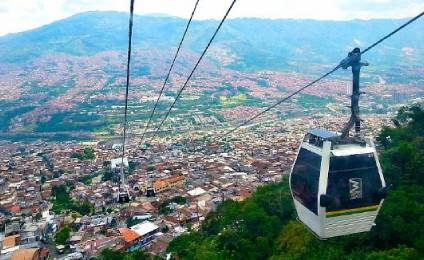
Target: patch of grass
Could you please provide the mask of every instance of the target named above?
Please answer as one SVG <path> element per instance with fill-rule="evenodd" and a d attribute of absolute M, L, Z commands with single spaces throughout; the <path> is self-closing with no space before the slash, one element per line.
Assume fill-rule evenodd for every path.
<path fill-rule="evenodd" d="M 252 97 L 248 95 L 244 94 L 238 94 L 240 95 L 230 96 L 220 96 L 220 98 L 219 98 L 221 106 L 227 108 L 233 107 L 241 105 L 249 105 L 253 104 L 255 99 Z"/>

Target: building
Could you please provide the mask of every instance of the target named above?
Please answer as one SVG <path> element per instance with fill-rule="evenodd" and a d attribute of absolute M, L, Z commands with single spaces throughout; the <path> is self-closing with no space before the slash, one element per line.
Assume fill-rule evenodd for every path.
<path fill-rule="evenodd" d="M 200 187 L 198 187 L 194 189 L 189 191 L 188 192 L 189 195 L 194 197 L 202 195 L 206 193 L 206 191 Z"/>
<path fill-rule="evenodd" d="M 48 259 L 49 255 L 49 252 L 47 248 L 31 248 L 27 249 L 20 249 L 13 252 L 10 259 L 13 260 L 43 260 Z"/>
<path fill-rule="evenodd" d="M 143 222 L 138 224 L 131 227 L 131 230 L 135 231 L 139 236 L 138 241 L 138 242 L 141 248 L 147 245 L 152 241 L 155 239 L 155 235 L 159 230 L 159 226 L 149 221 L 145 221 Z"/>
<path fill-rule="evenodd" d="M 151 243 L 155 238 L 155 234 L 159 231 L 159 227 L 153 223 L 148 221 L 145 221 L 141 223 L 134 226 L 130 228 L 119 228 L 118 230 L 121 237 L 123 243 L 121 245 L 119 249 L 125 251 L 132 252 L 136 251 L 145 246 Z"/>
<path fill-rule="evenodd" d="M 115 236 L 111 237 L 105 237 L 93 240 L 87 241 L 83 244 L 85 245 L 84 249 L 87 255 L 90 256 L 94 256 L 100 254 L 103 250 L 108 249 L 114 249 L 121 244 L 121 239 L 118 237 L 113 237 Z"/>
<path fill-rule="evenodd" d="M 153 183 L 154 189 L 156 193 L 162 192 L 168 190 L 172 188 L 177 187 L 183 186 L 185 181 L 185 177 L 183 176 L 175 175 L 163 179 L 157 180 Z"/>
<path fill-rule="evenodd" d="M 11 235 L 3 238 L 0 244 L 1 253 L 3 254 L 9 252 L 14 251 L 19 248 L 20 240 L 20 235 L 18 234 L 16 235 Z"/>
<path fill-rule="evenodd" d="M 123 248 L 125 250 L 129 252 L 133 252 L 139 250 L 141 246 L 141 242 L 140 240 L 141 236 L 138 233 L 131 229 L 127 228 L 119 228 L 118 230 L 121 236 L 124 243 Z"/>

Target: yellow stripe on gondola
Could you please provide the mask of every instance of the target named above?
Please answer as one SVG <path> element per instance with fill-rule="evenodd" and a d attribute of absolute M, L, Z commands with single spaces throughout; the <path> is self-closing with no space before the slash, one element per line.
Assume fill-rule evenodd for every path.
<path fill-rule="evenodd" d="M 377 210 L 379 206 L 380 205 L 371 205 L 373 206 L 369 206 L 363 207 L 350 209 L 342 210 L 327 212 L 326 215 L 327 217 L 331 217 L 343 215 L 347 215 L 351 214 L 364 212 Z"/>

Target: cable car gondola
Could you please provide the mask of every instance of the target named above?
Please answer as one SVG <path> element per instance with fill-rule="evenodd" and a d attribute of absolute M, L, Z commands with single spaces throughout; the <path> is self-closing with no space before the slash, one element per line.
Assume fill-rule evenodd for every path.
<path fill-rule="evenodd" d="M 126 203 L 130 202 L 131 199 L 129 194 L 128 187 L 123 187 L 119 189 L 118 196 L 118 203 Z"/>
<path fill-rule="evenodd" d="M 339 143 L 337 134 L 326 130 L 314 129 L 307 133 L 301 145 L 290 176 L 290 185 L 295 206 L 299 220 L 315 233 L 321 239 L 361 232 L 369 231 L 374 224 L 374 221 L 383 202 L 384 191 L 386 186 L 378 159 L 375 147 L 372 141 Z"/>
<path fill-rule="evenodd" d="M 126 180 L 125 175 L 126 170 L 128 170 L 129 165 L 128 160 L 125 156 L 120 158 L 112 159 L 111 162 L 111 170 L 115 176 L 116 177 L 118 178 L 117 182 L 118 186 L 114 188 L 114 197 L 115 201 L 122 204 L 122 203 L 126 203 L 130 202 L 131 198 L 129 191 L 129 186 Z"/>
<path fill-rule="evenodd" d="M 360 62 L 360 48 L 355 48 L 341 64 L 342 68 L 352 67 L 353 79 L 353 88 L 351 100 L 351 118 L 343 130 L 341 135 L 324 129 L 312 129 L 307 132 L 300 146 L 297 157 L 290 173 L 290 187 L 299 220 L 304 224 L 316 235 L 322 239 L 368 231 L 372 228 L 376 217 L 382 205 L 386 189 L 386 185 L 379 162 L 375 146 L 372 140 L 364 138 L 359 135 L 360 125 L 358 100 L 359 102 L 359 75 L 360 67 L 368 64 Z M 349 130 L 355 125 L 356 136 L 349 138 Z"/>

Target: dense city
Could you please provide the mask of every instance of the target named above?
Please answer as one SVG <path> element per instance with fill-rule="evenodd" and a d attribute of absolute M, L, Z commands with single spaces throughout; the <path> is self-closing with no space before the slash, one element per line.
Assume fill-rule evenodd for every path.
<path fill-rule="evenodd" d="M 130 139 L 128 145 L 128 157 L 120 158 L 122 144 L 110 141 L 94 142 L 33 142 L 29 144 L 2 142 L 0 163 L 1 179 L 1 222 L 4 227 L 1 253 L 3 257 L 35 250 L 65 259 L 76 259 L 95 256 L 106 248 L 133 251 L 142 248 L 153 255 L 163 255 L 170 240 L 190 230 L 196 230 L 208 212 L 212 211 L 224 200 L 244 201 L 257 186 L 280 181 L 290 168 L 303 135 L 309 129 L 320 127 L 339 130 L 345 122 L 328 115 L 318 119 L 305 117 L 277 122 L 266 122 L 247 131 L 239 130 L 244 134 L 232 136 L 230 141 L 212 143 L 194 132 L 179 139 L 157 138 L 147 146 L 138 144 L 137 139 Z M 118 204 L 116 199 L 118 180 L 116 175 L 123 161 L 131 199 L 130 203 Z M 370 116 L 364 117 L 367 135 L 376 134 L 383 125 L 391 123 L 383 116 Z M 153 193 L 149 194 L 148 190 L 153 188 Z"/>

